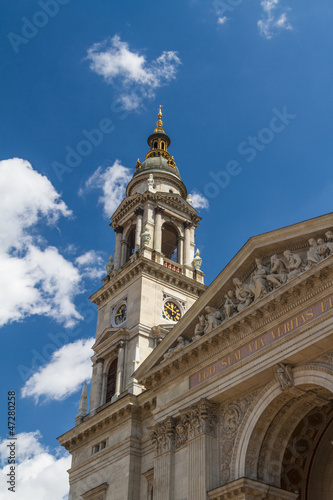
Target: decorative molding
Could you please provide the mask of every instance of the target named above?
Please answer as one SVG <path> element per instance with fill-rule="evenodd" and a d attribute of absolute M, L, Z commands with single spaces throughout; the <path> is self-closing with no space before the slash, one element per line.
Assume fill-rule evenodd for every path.
<path fill-rule="evenodd" d="M 88 414 L 83 420 L 81 424 L 59 438 L 60 443 L 71 453 L 84 444 L 85 445 L 91 440 L 95 439 L 104 432 L 108 431 L 117 425 L 124 422 L 125 419 L 132 418 L 138 421 L 141 421 L 150 416 L 152 411 L 156 406 L 156 398 L 146 402 L 141 406 L 136 406 L 131 402 L 124 405 L 124 398 L 114 403 L 108 402 L 98 408 L 96 414 L 92 415 Z M 132 395 L 128 395 L 127 398 L 133 399 Z M 111 411 L 103 411 L 108 408 Z M 134 398 L 135 402 L 138 398 Z"/>
<path fill-rule="evenodd" d="M 312 268 L 327 258 L 333 255 L 333 233 L 329 231 L 325 232 L 326 243 L 323 238 L 318 238 L 317 241 L 313 238 L 308 239 L 309 246 L 303 249 L 303 254 L 293 253 L 289 250 L 285 250 L 282 254 L 273 254 L 270 258 L 262 259 L 256 258 L 254 267 L 248 278 L 242 281 L 238 276 L 233 278 L 234 289 L 229 290 L 225 295 L 225 302 L 217 308 L 213 308 L 215 317 L 220 321 L 211 321 L 212 312 L 210 310 L 205 316 L 205 324 L 204 333 L 209 333 L 212 328 L 216 328 L 221 322 L 226 321 L 245 310 L 254 303 L 263 298 L 282 286 L 298 277 L 306 271 Z M 202 321 L 203 311 L 199 316 L 199 321 L 198 326 Z"/>
<path fill-rule="evenodd" d="M 247 411 L 250 406 L 256 398 L 260 391 L 260 389 L 242 398 L 237 399 L 220 408 L 219 417 L 219 432 L 220 480 L 221 484 L 226 484 L 232 478 L 231 464 L 237 433 Z"/>
<path fill-rule="evenodd" d="M 123 266 L 118 274 L 104 284 L 103 287 L 90 297 L 90 300 L 100 308 L 125 286 L 132 281 L 143 274 L 147 274 L 151 277 L 166 282 L 198 297 L 204 292 L 207 287 L 204 285 L 179 273 L 176 274 L 175 272 L 162 265 L 143 257 L 140 257 L 133 262 L 128 262 L 127 265 Z"/>
<path fill-rule="evenodd" d="M 156 456 L 167 451 L 174 451 L 187 444 L 188 441 L 204 434 L 214 436 L 216 435 L 216 425 L 218 420 L 217 411 L 219 405 L 203 398 L 200 401 L 181 411 L 179 417 L 168 417 L 162 422 L 157 423 L 155 426 L 150 428 L 150 436 L 155 448 Z"/>

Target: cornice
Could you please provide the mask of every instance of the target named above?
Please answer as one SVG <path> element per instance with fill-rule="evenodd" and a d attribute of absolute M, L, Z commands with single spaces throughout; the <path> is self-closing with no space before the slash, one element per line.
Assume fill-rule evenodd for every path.
<path fill-rule="evenodd" d="M 130 213 L 134 213 L 137 208 L 142 208 L 141 205 L 149 202 L 156 203 L 161 202 L 172 209 L 175 209 L 179 211 L 183 214 L 184 219 L 189 218 L 196 227 L 201 219 L 197 214 L 197 211 L 179 195 L 176 193 L 168 193 L 158 192 L 154 193 L 147 191 L 142 194 L 137 194 L 124 199 L 113 215 L 111 225 L 115 229 L 120 224 L 124 217 Z"/>
<path fill-rule="evenodd" d="M 107 282 L 94 294 L 89 299 L 99 307 L 101 307 L 116 293 L 142 275 L 147 275 L 153 278 L 177 287 L 190 293 L 196 297 L 200 296 L 207 287 L 204 285 L 196 281 L 144 257 L 138 257 L 134 262 L 130 262 L 121 269 L 119 273 Z"/>
<path fill-rule="evenodd" d="M 92 416 L 89 414 L 83 418 L 83 422 L 69 431 L 59 437 L 57 441 L 69 451 L 72 452 L 79 448 L 84 444 L 102 434 L 111 428 L 123 423 L 128 419 L 134 419 L 140 422 L 151 415 L 151 411 L 156 407 L 156 399 L 146 395 L 142 398 L 128 394 L 114 403 L 109 402 L 97 409 L 97 413 Z"/>
<path fill-rule="evenodd" d="M 118 224 L 114 221 L 119 221 L 123 216 L 140 203 L 142 196 L 142 195 L 138 193 L 136 194 L 135 194 L 125 198 L 118 207 L 114 213 L 111 218 L 113 222 L 114 223 L 110 224 L 110 225 L 115 228 Z"/>

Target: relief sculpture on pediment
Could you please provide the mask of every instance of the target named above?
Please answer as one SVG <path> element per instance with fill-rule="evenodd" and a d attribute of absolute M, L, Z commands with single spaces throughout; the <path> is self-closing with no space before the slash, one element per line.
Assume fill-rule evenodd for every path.
<path fill-rule="evenodd" d="M 293 252 L 287 249 L 280 254 L 274 253 L 267 262 L 259 258 L 255 258 L 255 268 L 249 276 L 247 280 L 243 281 L 239 277 L 234 277 L 232 281 L 234 288 L 228 291 L 224 294 L 225 300 L 220 308 L 216 307 L 206 306 L 202 314 L 198 316 L 198 322 L 195 327 L 192 341 L 198 340 L 202 335 L 210 333 L 222 323 L 246 309 L 254 303 L 285 284 L 295 279 L 303 273 L 333 254 L 333 231 L 326 231 L 325 238 L 310 238 L 308 241 L 308 246 L 298 253 Z"/>

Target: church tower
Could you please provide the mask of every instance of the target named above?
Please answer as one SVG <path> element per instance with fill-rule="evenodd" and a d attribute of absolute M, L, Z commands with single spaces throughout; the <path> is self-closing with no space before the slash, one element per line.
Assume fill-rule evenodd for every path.
<path fill-rule="evenodd" d="M 171 141 L 163 127 L 162 114 L 160 105 L 155 129 L 148 139 L 149 150 L 143 163 L 137 160 L 135 172 L 127 187 L 126 196 L 113 215 L 111 224 L 116 236 L 114 259 L 107 266 L 108 275 L 103 279 L 103 286 L 89 299 L 98 306 L 98 318 L 93 360 L 93 372 L 89 410 L 92 415 L 103 405 L 109 405 L 128 393 L 136 395 L 142 393 L 142 388 L 133 377 L 133 373 L 204 291 L 203 274 L 200 269 L 201 261 L 198 250 L 195 257 L 195 230 L 200 220 L 183 183 L 174 159 L 168 151 Z M 77 423 L 83 420 L 78 415 Z"/>

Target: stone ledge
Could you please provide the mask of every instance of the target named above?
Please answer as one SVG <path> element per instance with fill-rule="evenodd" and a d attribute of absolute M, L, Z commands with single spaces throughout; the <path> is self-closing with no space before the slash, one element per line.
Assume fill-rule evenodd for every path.
<path fill-rule="evenodd" d="M 228 499 L 247 500 L 297 500 L 299 495 L 296 493 L 286 491 L 279 488 L 246 478 L 242 478 L 226 485 L 222 486 L 208 492 L 208 500 L 224 500 Z"/>

